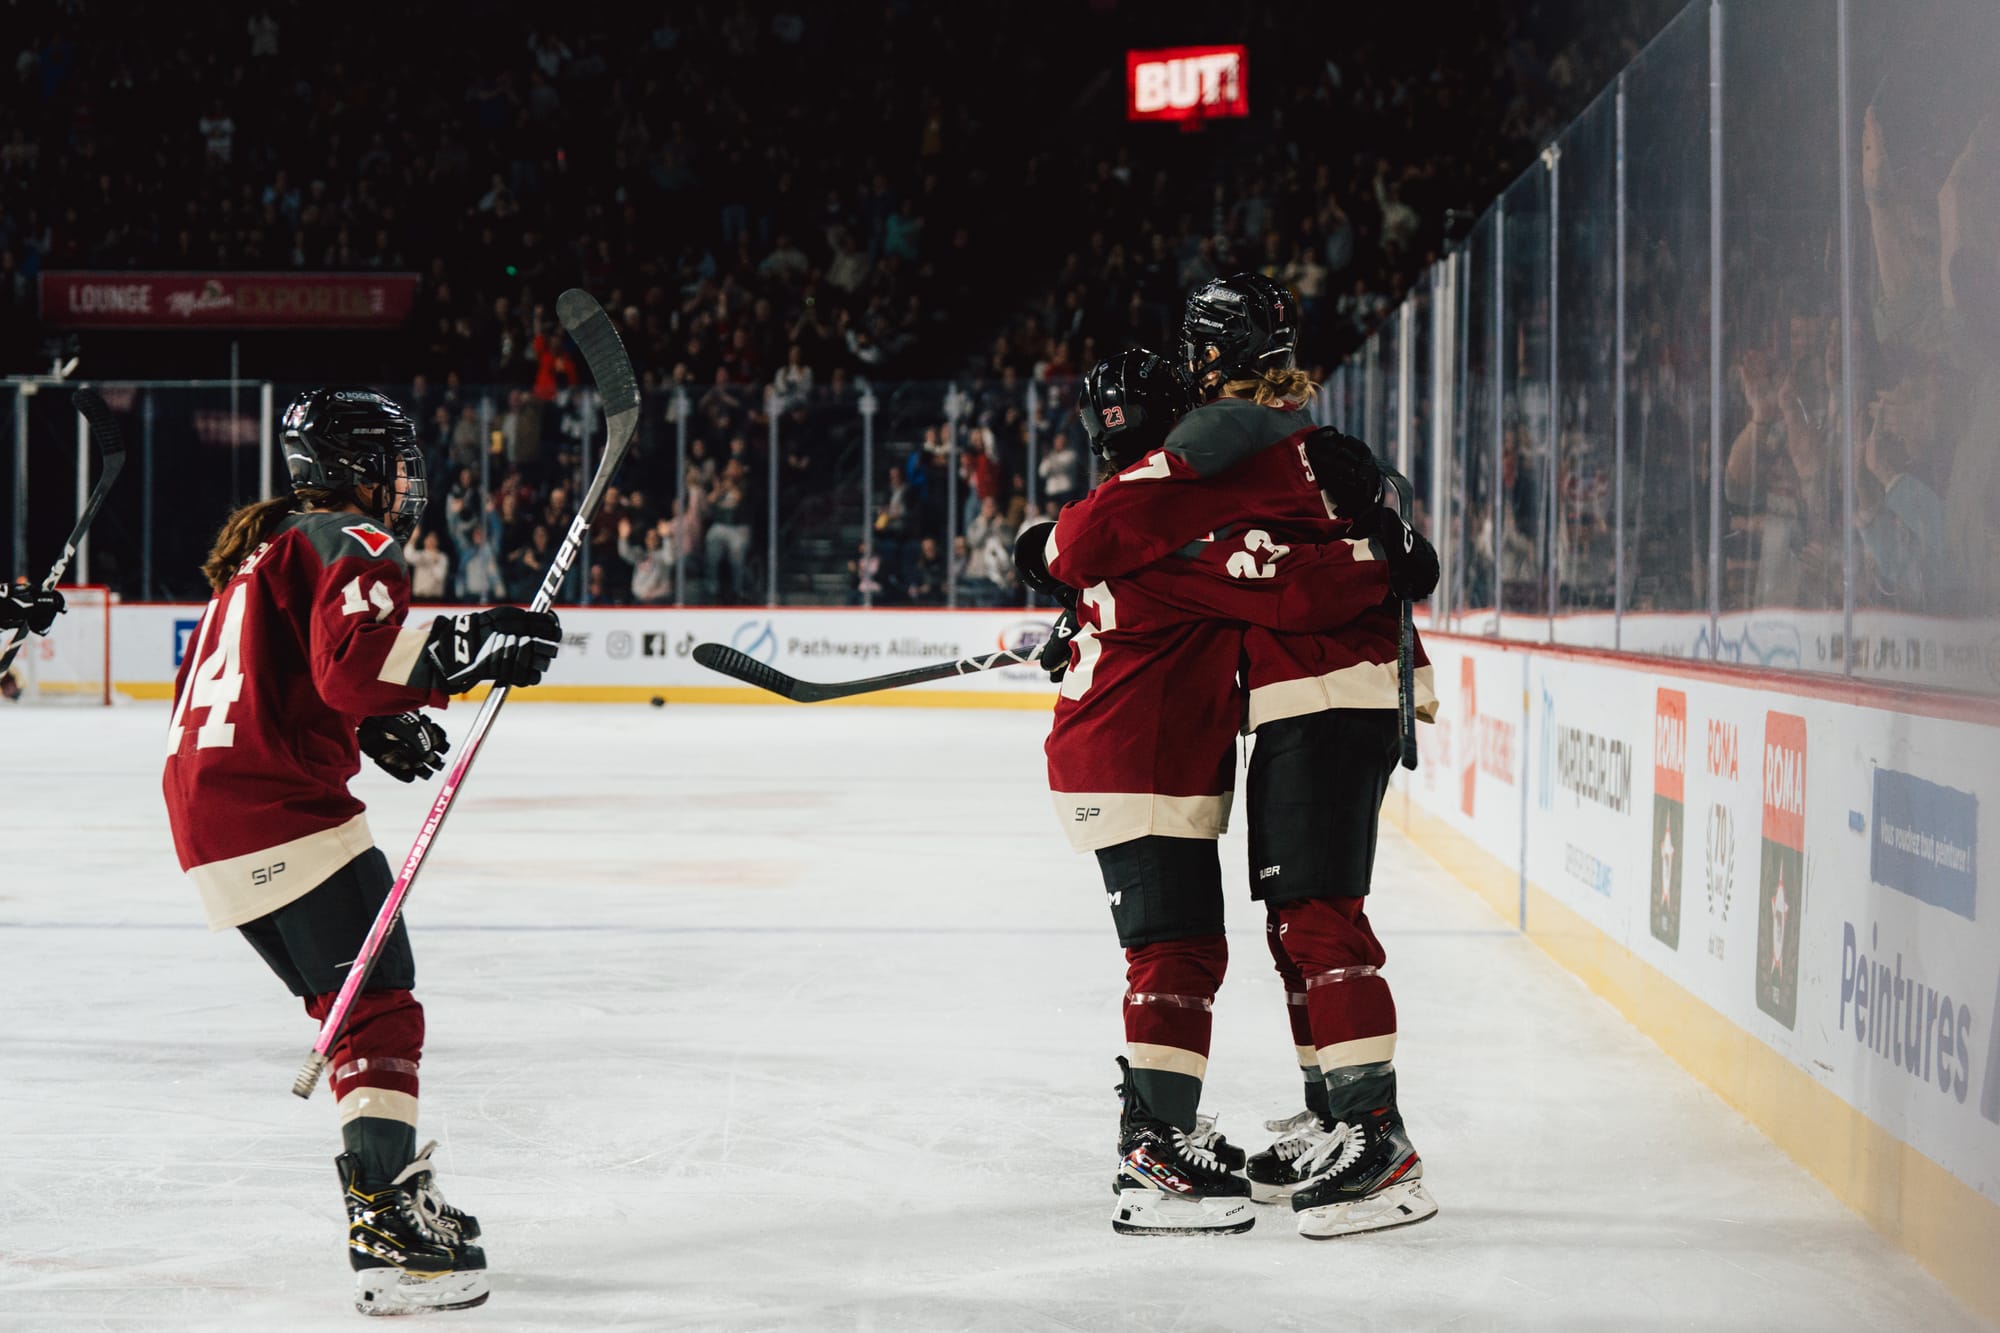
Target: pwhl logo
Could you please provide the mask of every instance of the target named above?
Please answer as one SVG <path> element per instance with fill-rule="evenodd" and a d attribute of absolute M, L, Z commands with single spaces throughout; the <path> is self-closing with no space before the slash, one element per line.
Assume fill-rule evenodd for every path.
<path fill-rule="evenodd" d="M 771 621 L 753 621 L 742 623 L 731 635 L 730 646 L 768 665 L 774 662 L 778 649 L 778 641 Z"/>
<path fill-rule="evenodd" d="M 1685 855 L 1685 784 L 1687 741 L 1687 708 L 1685 692 L 1662 688 L 1657 691 L 1654 733 L 1655 798 L 1652 837 L 1650 915 L 1652 935 L 1672 948 L 1678 949 Z"/>
<path fill-rule="evenodd" d="M 1772 711 L 1767 714 L 1764 739 L 1763 788 L 1763 841 L 1760 872 L 1756 997 L 1759 1008 L 1791 1029 L 1795 1024 L 1798 981 L 1799 944 L 1805 895 L 1804 868 L 1807 734 L 1804 718 Z"/>

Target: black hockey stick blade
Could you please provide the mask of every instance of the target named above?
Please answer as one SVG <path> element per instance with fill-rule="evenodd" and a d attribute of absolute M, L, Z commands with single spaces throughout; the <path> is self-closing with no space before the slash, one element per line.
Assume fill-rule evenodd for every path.
<path fill-rule="evenodd" d="M 819 683 L 799 680 L 731 647 L 711 642 L 697 645 L 692 654 L 699 665 L 797 702 L 813 703 L 884 691 L 1034 661 L 1034 652 L 1010 649 L 892 673 L 842 682 Z"/>
<path fill-rule="evenodd" d="M 76 392 L 72 400 L 73 405 L 89 424 L 91 437 L 97 446 L 103 461 L 98 478 L 65 544 L 65 548 L 41 583 L 45 592 L 58 585 L 110 490 L 122 471 L 125 460 L 124 442 L 114 414 L 96 389 L 86 386 Z M 0 651 L 0 675 L 7 671 L 28 635 L 24 627 Z"/>
<path fill-rule="evenodd" d="M 1415 728 L 1414 683 L 1414 628 L 1412 604 L 1406 600 L 1401 605 L 1399 620 L 1398 663 L 1398 709 L 1401 746 L 1401 764 L 1405 769 L 1414 770 L 1419 765 Z M 1385 465 L 1381 471 L 1397 495 L 1399 512 L 1406 526 L 1413 518 L 1411 484 L 1401 473 Z"/>

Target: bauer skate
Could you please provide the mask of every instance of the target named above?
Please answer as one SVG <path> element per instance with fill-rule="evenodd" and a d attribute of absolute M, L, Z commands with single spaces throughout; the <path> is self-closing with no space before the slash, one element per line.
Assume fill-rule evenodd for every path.
<path fill-rule="evenodd" d="M 485 1303 L 489 1293 L 483 1250 L 465 1240 L 455 1225 L 432 1210 L 443 1206 L 436 1192 L 427 1149 L 389 1184 L 371 1187 L 359 1181 L 360 1160 L 351 1152 L 336 1159 L 349 1219 L 348 1248 L 355 1275 L 355 1309 L 367 1315 L 395 1315 L 467 1308 Z M 457 1214 L 476 1229 L 477 1224 L 464 1214 Z"/>
<path fill-rule="evenodd" d="M 1127 1235 L 1230 1234 L 1249 1230 L 1255 1221 L 1246 1181 L 1230 1172 L 1213 1148 L 1204 1145 L 1203 1139 L 1221 1140 L 1212 1124 L 1191 1134 L 1152 1116 L 1133 1087 L 1126 1061 L 1121 1057 L 1123 1109 L 1119 1139 L 1120 1161 L 1117 1202 L 1113 1219 L 1114 1231 Z"/>
<path fill-rule="evenodd" d="M 1325 1239 L 1416 1224 L 1436 1214 L 1437 1206 L 1422 1186 L 1422 1162 L 1410 1142 L 1398 1111 L 1393 1104 L 1338 1121 L 1321 1142 L 1300 1157 L 1293 1169 L 1303 1178 L 1290 1196 L 1300 1234 L 1311 1239 Z"/>

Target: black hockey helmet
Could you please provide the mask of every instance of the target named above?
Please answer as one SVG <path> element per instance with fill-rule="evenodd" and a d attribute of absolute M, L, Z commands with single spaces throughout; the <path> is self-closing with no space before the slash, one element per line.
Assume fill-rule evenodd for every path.
<path fill-rule="evenodd" d="M 1186 371 L 1204 396 L 1230 380 L 1254 378 L 1265 371 L 1289 369 L 1294 365 L 1297 337 L 1297 304 L 1289 290 L 1260 273 L 1244 272 L 1206 282 L 1187 298 L 1181 332 L 1181 353 Z"/>
<path fill-rule="evenodd" d="M 376 517 L 398 540 L 406 540 L 413 534 L 427 502 L 426 469 L 414 422 L 398 403 L 370 389 L 355 387 L 326 387 L 310 390 L 293 400 L 283 415 L 281 444 L 293 490 L 310 489 L 353 493 L 358 486 L 377 486 Z"/>
<path fill-rule="evenodd" d="M 1134 348 L 1094 365 L 1084 378 L 1078 411 L 1093 452 L 1108 465 L 1116 467 L 1131 462 L 1163 443 L 1172 426 L 1196 405 L 1195 392 L 1184 374 L 1168 359 L 1148 349 Z"/>

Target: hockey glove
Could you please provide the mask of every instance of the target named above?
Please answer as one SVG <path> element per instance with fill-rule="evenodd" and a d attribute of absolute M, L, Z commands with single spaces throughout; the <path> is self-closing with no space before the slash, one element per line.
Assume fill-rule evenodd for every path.
<path fill-rule="evenodd" d="M 1055 526 L 1052 520 L 1026 527 L 1018 536 L 1014 551 L 1015 568 L 1023 585 L 1042 595 L 1050 597 L 1066 607 L 1075 607 L 1077 596 L 1075 590 L 1055 579 L 1048 569 L 1046 548 Z"/>
<path fill-rule="evenodd" d="M 1038 664 L 1046 671 L 1052 683 L 1060 683 L 1067 673 L 1070 660 L 1070 645 L 1080 626 L 1074 607 L 1066 607 L 1057 619 L 1049 637 L 1038 654 Z"/>
<path fill-rule="evenodd" d="M 1378 506 L 1372 526 L 1371 549 L 1387 564 L 1389 588 L 1392 596 L 1403 601 L 1420 601 L 1429 597 L 1439 581 L 1440 569 L 1436 551 L 1429 541 L 1409 527 L 1399 515 L 1385 506 Z"/>
<path fill-rule="evenodd" d="M 409 713 L 365 719 L 359 726 L 358 737 L 361 750 L 384 771 L 404 783 L 433 776 L 444 768 L 444 755 L 450 748 L 444 729 L 419 713 Z"/>
<path fill-rule="evenodd" d="M 1382 503 L 1384 477 L 1380 464 L 1366 444 L 1329 426 L 1311 433 L 1305 441 L 1306 460 L 1333 514 L 1352 523 L 1352 537 L 1366 537 L 1373 531 L 1372 521 Z"/>
<path fill-rule="evenodd" d="M 439 685 L 448 693 L 461 693 L 483 680 L 512 687 L 537 685 L 560 648 L 560 625 L 556 614 L 503 606 L 484 611 L 437 618 L 424 652 Z"/>
<path fill-rule="evenodd" d="M 16 584 L 6 589 L 4 597 L 0 597 L 0 630 L 10 630 L 24 626 L 34 633 L 47 635 L 57 615 L 66 611 L 65 600 L 60 592 L 52 589 L 48 590 L 25 584 Z"/>

